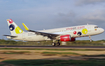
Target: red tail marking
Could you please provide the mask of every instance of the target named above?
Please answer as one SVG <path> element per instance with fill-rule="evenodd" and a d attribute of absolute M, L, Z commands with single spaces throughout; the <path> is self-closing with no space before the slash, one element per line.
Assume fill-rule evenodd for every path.
<path fill-rule="evenodd" d="M 14 22 L 13 21 L 12 19 L 9 19 L 9 22 L 10 24 Z"/>

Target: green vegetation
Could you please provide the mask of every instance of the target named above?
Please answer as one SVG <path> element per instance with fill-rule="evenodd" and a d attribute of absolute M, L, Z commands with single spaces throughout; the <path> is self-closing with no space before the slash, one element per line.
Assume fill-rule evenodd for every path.
<path fill-rule="evenodd" d="M 41 48 L 42 49 L 30 48 L 0 48 L 0 50 L 50 50 L 54 51 L 52 50 L 59 51 L 105 51 L 105 49 L 61 49 L 63 48 L 59 49 L 49 49 L 51 48 L 47 49 Z"/>
<path fill-rule="evenodd" d="M 8 51 L 9 52 L 4 52 L 1 54 L 19 54 L 30 53 L 29 51 L 20 51 L 20 52 Z"/>
<path fill-rule="evenodd" d="M 43 52 L 43 54 L 74 54 L 78 55 L 78 53 L 70 52 Z"/>
<path fill-rule="evenodd" d="M 105 54 L 100 54 L 102 55 L 82 55 L 85 57 L 105 57 Z"/>
<path fill-rule="evenodd" d="M 18 41 L 10 40 L 6 40 L 0 39 L 0 45 L 16 45 L 20 46 L 18 45 L 23 46 L 51 46 L 52 41 L 48 41 L 34 42 L 28 42 Z M 78 40 L 74 42 L 67 42 L 67 46 L 105 46 L 105 40 L 102 40 L 90 42 L 89 40 Z"/>
<path fill-rule="evenodd" d="M 48 56 L 49 54 L 49 56 L 56 55 L 80 55 L 80 54 L 72 52 L 43 52 L 41 53 Z"/>
<path fill-rule="evenodd" d="M 17 66 L 105 66 L 105 59 L 90 59 L 86 60 L 9 60 L 3 61 L 3 63 L 10 64 Z"/>
<path fill-rule="evenodd" d="M 0 59 L 2 59 L 1 57 Z"/>

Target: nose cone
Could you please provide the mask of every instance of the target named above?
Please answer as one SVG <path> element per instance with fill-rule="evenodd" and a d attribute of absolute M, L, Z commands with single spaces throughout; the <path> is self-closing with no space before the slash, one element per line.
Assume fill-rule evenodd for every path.
<path fill-rule="evenodd" d="M 101 27 L 100 32 L 103 33 L 104 31 L 103 27 L 102 29 Z"/>

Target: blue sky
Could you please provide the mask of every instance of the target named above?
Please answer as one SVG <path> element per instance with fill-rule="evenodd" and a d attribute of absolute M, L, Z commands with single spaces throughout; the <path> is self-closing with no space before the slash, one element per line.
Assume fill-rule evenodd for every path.
<path fill-rule="evenodd" d="M 1 21 L 0 28 L 1 32 L 0 33 L 0 38 L 2 38 L 2 35 L 6 34 L 10 34 L 9 29 L 7 24 L 6 19 L 10 19 L 9 18 L 13 19 L 13 21 L 17 23 L 17 25 L 25 31 L 22 25 L 22 23 L 25 23 L 30 29 L 37 30 L 50 29 L 64 27 L 80 25 L 89 24 L 95 24 L 105 29 L 105 0 L 0 0 L 0 23 Z M 105 39 L 105 33 L 101 33 L 103 34 L 97 35 L 92 37 L 93 40 L 98 40 Z M 90 38 L 86 37 L 84 38 L 76 38 L 79 40 L 86 40 Z"/>

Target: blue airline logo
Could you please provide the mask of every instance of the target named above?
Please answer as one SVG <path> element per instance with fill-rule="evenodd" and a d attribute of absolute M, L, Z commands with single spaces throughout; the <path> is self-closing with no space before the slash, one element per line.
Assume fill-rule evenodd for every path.
<path fill-rule="evenodd" d="M 9 27 L 10 31 L 12 31 L 16 28 L 15 27 L 12 23 Z"/>

